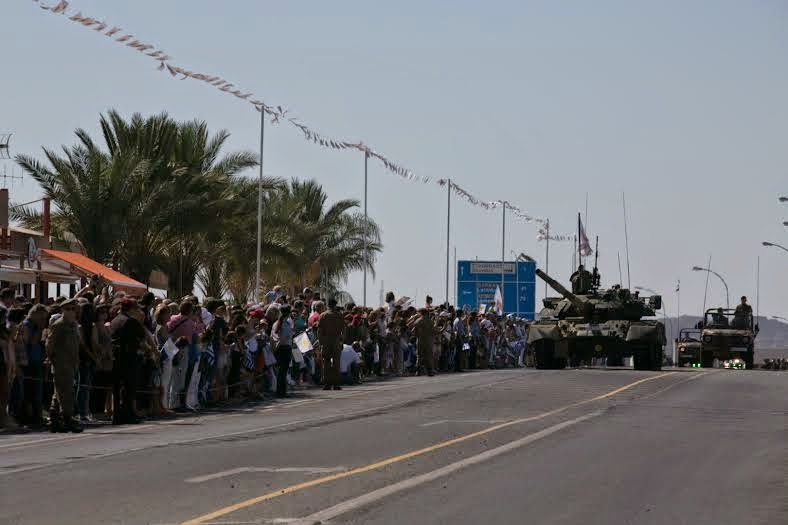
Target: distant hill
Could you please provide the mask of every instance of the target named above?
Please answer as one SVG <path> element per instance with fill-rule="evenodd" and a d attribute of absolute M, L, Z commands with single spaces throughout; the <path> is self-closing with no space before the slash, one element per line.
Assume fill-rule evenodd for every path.
<path fill-rule="evenodd" d="M 757 320 L 760 330 L 756 339 L 756 351 L 761 358 L 766 357 L 788 357 L 788 323 L 765 317 L 758 317 Z M 675 316 L 666 318 L 666 333 L 670 341 L 676 337 L 678 328 L 690 328 L 695 326 L 702 318 L 698 316 L 686 316 L 682 315 L 677 324 Z M 768 353 L 772 350 L 776 350 L 773 356 Z"/>

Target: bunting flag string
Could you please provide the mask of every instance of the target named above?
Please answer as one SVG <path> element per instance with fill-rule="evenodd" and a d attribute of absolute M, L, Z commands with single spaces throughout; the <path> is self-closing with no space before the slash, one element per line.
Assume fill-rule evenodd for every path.
<path fill-rule="evenodd" d="M 322 135 L 296 119 L 288 117 L 288 111 L 280 106 L 269 105 L 255 96 L 252 92 L 245 92 L 232 83 L 218 76 L 193 71 L 172 62 L 172 57 L 155 46 L 144 42 L 117 26 L 111 26 L 107 23 L 73 10 L 67 0 L 60 0 L 56 5 L 48 5 L 38 0 L 31 0 L 44 10 L 62 15 L 71 21 L 92 29 L 159 62 L 158 70 L 168 73 L 173 77 L 184 79 L 188 78 L 203 82 L 221 91 L 246 102 L 251 105 L 259 112 L 263 112 L 270 117 L 272 123 L 287 122 L 299 130 L 306 140 L 327 148 L 338 150 L 353 149 L 360 151 L 381 162 L 387 170 L 406 179 L 426 183 L 430 181 L 429 177 L 419 176 L 361 142 L 354 143 L 338 140 Z"/>
<path fill-rule="evenodd" d="M 569 234 L 552 234 L 552 232 L 549 236 L 549 240 L 558 242 L 575 241 L 575 235 Z M 541 226 L 538 231 L 537 237 L 536 237 L 538 241 L 544 241 L 548 239 L 548 235 L 546 229 Z"/>
<path fill-rule="evenodd" d="M 294 117 L 289 116 L 289 111 L 278 105 L 267 104 L 252 92 L 247 92 L 219 76 L 192 71 L 173 62 L 173 58 L 158 47 L 144 42 L 122 28 L 83 14 L 71 8 L 69 0 L 60 0 L 56 5 L 49 5 L 40 0 L 31 0 L 42 9 L 65 17 L 73 22 L 94 30 L 113 40 L 139 52 L 158 62 L 157 70 L 170 74 L 173 78 L 188 79 L 199 81 L 249 104 L 258 112 L 264 112 L 274 124 L 285 122 L 296 128 L 306 140 L 322 147 L 338 150 L 357 150 L 372 158 L 376 159 L 389 171 L 405 179 L 425 183 L 430 182 L 430 178 L 416 174 L 373 149 L 363 142 L 350 142 L 336 139 L 320 134 Z M 444 187 L 449 183 L 452 192 L 470 204 L 488 210 L 502 207 L 505 201 L 484 201 L 447 179 L 440 179 L 436 181 L 439 186 Z M 518 207 L 506 202 L 506 206 L 520 219 L 545 225 L 548 220 L 530 215 Z M 565 240 L 560 236 L 555 236 L 555 240 Z"/>

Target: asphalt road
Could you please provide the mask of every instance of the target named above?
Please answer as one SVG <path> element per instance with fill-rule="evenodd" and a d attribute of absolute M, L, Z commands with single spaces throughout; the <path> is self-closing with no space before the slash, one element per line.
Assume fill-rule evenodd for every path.
<path fill-rule="evenodd" d="M 389 380 L 336 392 L 304 391 L 287 400 L 191 418 L 132 426 L 93 428 L 80 435 L 46 434 L 0 435 L 0 523 L 38 524 L 145 523 L 246 523 L 469 524 L 546 523 L 573 524 L 721 524 L 788 523 L 788 373 L 756 371 L 669 371 L 660 373 L 585 369 L 558 371 L 508 370 Z"/>

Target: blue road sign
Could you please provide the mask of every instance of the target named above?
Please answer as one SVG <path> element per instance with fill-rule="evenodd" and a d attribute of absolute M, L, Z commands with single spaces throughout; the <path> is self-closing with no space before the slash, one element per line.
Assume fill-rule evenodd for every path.
<path fill-rule="evenodd" d="M 480 305 L 489 305 L 494 303 L 496 288 L 501 285 L 502 275 L 502 263 L 490 261 L 457 261 L 457 292 L 456 305 L 461 308 L 469 308 L 477 311 Z M 503 263 L 503 307 L 505 315 L 512 313 L 523 318 L 534 319 L 535 307 L 535 262 L 522 261 Z"/>

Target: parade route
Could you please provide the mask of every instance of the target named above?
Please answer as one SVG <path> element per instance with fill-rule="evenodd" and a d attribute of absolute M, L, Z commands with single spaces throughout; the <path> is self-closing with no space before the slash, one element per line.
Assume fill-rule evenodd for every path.
<path fill-rule="evenodd" d="M 142 425 L 91 430 L 82 435 L 60 438 L 47 434 L 0 437 L 0 523 L 78 523 L 394 523 L 403 519 L 413 523 L 477 523 L 490 514 L 494 523 L 514 523 L 527 514 L 540 522 L 581 523 L 590 501 L 598 505 L 599 518 L 591 523 L 627 523 L 638 514 L 638 522 L 657 523 L 676 519 L 679 502 L 682 514 L 693 515 L 695 502 L 703 503 L 703 515 L 692 523 L 771 523 L 785 517 L 785 441 L 781 438 L 788 415 L 784 375 L 764 372 L 686 371 L 643 372 L 595 369 L 540 371 L 520 369 L 425 377 L 398 378 L 337 392 L 305 391 L 283 402 L 173 421 L 153 421 Z M 62 510 L 49 516 L 24 512 L 42 498 Z M 739 503 L 732 509 L 715 505 L 733 496 Z M 708 479 L 716 479 L 719 491 L 707 491 Z"/>

